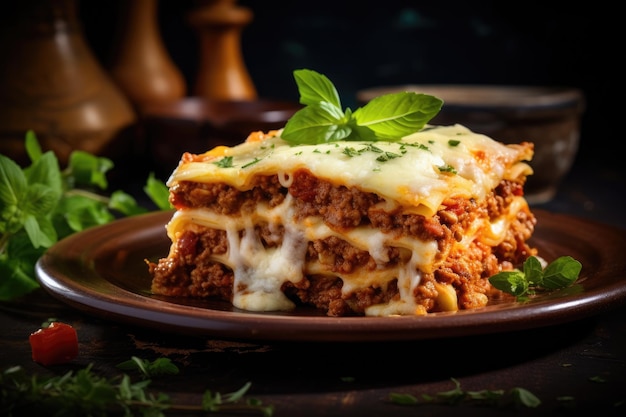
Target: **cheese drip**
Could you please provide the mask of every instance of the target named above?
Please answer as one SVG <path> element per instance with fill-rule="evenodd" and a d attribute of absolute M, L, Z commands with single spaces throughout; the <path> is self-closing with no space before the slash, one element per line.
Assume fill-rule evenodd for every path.
<path fill-rule="evenodd" d="M 275 311 L 294 309 L 294 305 L 280 289 L 285 282 L 297 283 L 307 274 L 323 274 L 337 276 L 343 280 L 342 292 L 345 296 L 364 288 L 383 286 L 398 278 L 401 297 L 405 304 L 414 306 L 413 291 L 420 281 L 420 269 L 431 269 L 437 250 L 437 243 L 433 241 L 423 241 L 408 237 L 394 238 L 368 226 L 358 227 L 344 234 L 339 234 L 328 227 L 318 218 L 310 217 L 299 223 L 293 219 L 293 198 L 288 194 L 283 203 L 271 209 L 262 205 L 244 220 L 203 209 L 186 209 L 177 211 L 167 225 L 167 233 L 172 242 L 171 251 L 175 251 L 177 239 L 183 230 L 196 229 L 200 226 L 226 231 L 228 239 L 228 253 L 213 255 L 212 259 L 229 267 L 234 271 L 233 305 L 239 308 L 252 311 Z M 378 267 L 373 271 L 346 274 L 334 272 L 319 262 L 306 262 L 307 242 L 326 238 L 331 236 L 340 237 L 355 247 L 368 252 L 374 259 Z M 285 225 L 282 243 L 276 247 L 265 248 L 254 230 L 254 225 L 262 221 L 277 225 Z M 387 245 L 405 248 L 412 254 L 409 262 L 392 267 L 388 266 Z"/>

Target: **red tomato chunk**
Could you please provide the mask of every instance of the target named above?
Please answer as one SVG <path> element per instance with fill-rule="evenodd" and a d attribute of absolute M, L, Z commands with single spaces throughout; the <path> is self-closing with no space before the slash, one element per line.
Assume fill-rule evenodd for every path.
<path fill-rule="evenodd" d="M 78 343 L 76 330 L 70 325 L 58 322 L 52 322 L 49 327 L 40 329 L 30 335 L 29 340 L 31 347 L 33 360 L 45 366 L 50 365 L 66 363 L 74 359 L 78 354 Z"/>

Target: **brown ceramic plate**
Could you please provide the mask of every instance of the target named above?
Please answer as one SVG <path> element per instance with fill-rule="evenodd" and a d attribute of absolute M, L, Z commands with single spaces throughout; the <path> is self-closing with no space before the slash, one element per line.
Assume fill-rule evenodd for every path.
<path fill-rule="evenodd" d="M 582 262 L 583 268 L 579 279 L 573 287 L 537 297 L 531 301 L 506 303 L 452 313 L 439 313 L 418 317 L 353 317 L 337 318 L 327 317 L 313 309 L 302 308 L 288 313 L 253 313 L 235 309 L 229 303 L 160 297 L 150 294 L 150 279 L 144 259 L 155 260 L 166 255 L 170 246 L 164 227 L 172 212 L 156 212 L 131 218 L 126 218 L 70 236 L 51 247 L 35 266 L 41 284 L 48 292 L 65 303 L 91 314 L 120 322 L 166 331 L 204 336 L 252 340 L 321 342 L 394 341 L 428 339 L 514 331 L 560 324 L 607 311 L 626 302 L 626 231 L 575 217 L 536 210 L 538 224 L 533 240 L 543 257 L 550 261 L 561 255 L 570 255 Z"/>

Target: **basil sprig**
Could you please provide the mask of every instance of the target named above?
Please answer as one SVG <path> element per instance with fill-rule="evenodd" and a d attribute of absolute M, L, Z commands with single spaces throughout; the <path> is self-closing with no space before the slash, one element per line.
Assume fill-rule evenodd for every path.
<path fill-rule="evenodd" d="M 108 182 L 105 174 L 114 167 L 112 160 L 75 149 L 70 155 L 67 167 L 61 169 L 56 154 L 50 150 L 43 152 L 34 131 L 27 131 L 25 141 L 25 149 L 32 165 L 23 168 L 7 156 L 0 154 L 0 301 L 11 300 L 24 295 L 39 287 L 34 268 L 37 260 L 47 249 L 64 237 L 91 227 L 108 223 L 120 217 L 146 213 L 149 209 L 142 206 L 129 194 L 121 190 L 116 190 L 107 195 Z M 165 184 L 150 173 L 143 190 L 159 209 L 166 210 L 171 208 L 168 199 L 169 191 Z"/>
<path fill-rule="evenodd" d="M 575 259 L 569 256 L 562 256 L 558 258 L 544 268 L 537 257 L 531 256 L 525 261 L 521 270 L 503 271 L 496 274 L 489 278 L 490 283 L 498 289 L 515 296 L 521 300 L 528 296 L 536 294 L 539 291 L 550 291 L 562 289 L 570 286 L 576 281 L 582 268 L 582 264 Z"/>
<path fill-rule="evenodd" d="M 350 108 L 342 109 L 339 95 L 333 83 L 325 76 L 313 70 L 301 69 L 293 72 L 300 94 L 300 103 L 306 106 L 293 115 L 286 124 L 281 136 L 286 141 L 292 144 L 318 144 L 343 140 L 356 141 L 398 141 L 403 137 L 419 130 L 439 112 L 443 104 L 441 99 L 429 95 L 411 92 L 392 93 L 376 97 L 365 105 L 352 112 Z"/>

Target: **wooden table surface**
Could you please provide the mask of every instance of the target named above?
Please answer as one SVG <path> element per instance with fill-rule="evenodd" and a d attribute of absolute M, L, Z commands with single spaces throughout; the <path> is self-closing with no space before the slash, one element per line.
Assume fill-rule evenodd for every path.
<path fill-rule="evenodd" d="M 358 343 L 265 343 L 186 336 L 131 326 L 89 315 L 68 306 L 40 290 L 18 301 L 0 303 L 0 369 L 19 364 L 30 372 L 46 375 L 58 375 L 93 364 L 93 370 L 107 376 L 119 373 L 116 365 L 135 356 L 146 359 L 169 358 L 181 369 L 178 375 L 153 379 L 151 390 L 169 394 L 174 402 L 200 403 L 203 392 L 208 389 L 224 393 L 235 391 L 247 382 L 253 383 L 248 395 L 274 407 L 274 416 L 492 416 L 507 415 L 532 416 L 593 414 L 598 416 L 621 415 L 626 412 L 626 305 L 566 324 L 516 332 L 425 341 Z M 597 187 L 586 171 L 572 175 L 555 200 L 545 206 L 550 209 L 567 211 L 624 228 L 623 215 L 609 194 L 615 190 L 615 183 Z M 466 402 L 455 405 L 397 405 L 390 401 L 390 394 L 432 395 L 454 389 L 453 377 L 465 391 L 527 389 L 543 402 L 536 408 L 505 408 Z M 80 351 L 79 356 L 69 364 L 44 367 L 32 361 L 28 336 L 51 316 L 68 323 L 77 329 Z M 595 206 L 580 203 L 581 195 Z M 622 178 L 617 185 L 623 187 Z"/>

